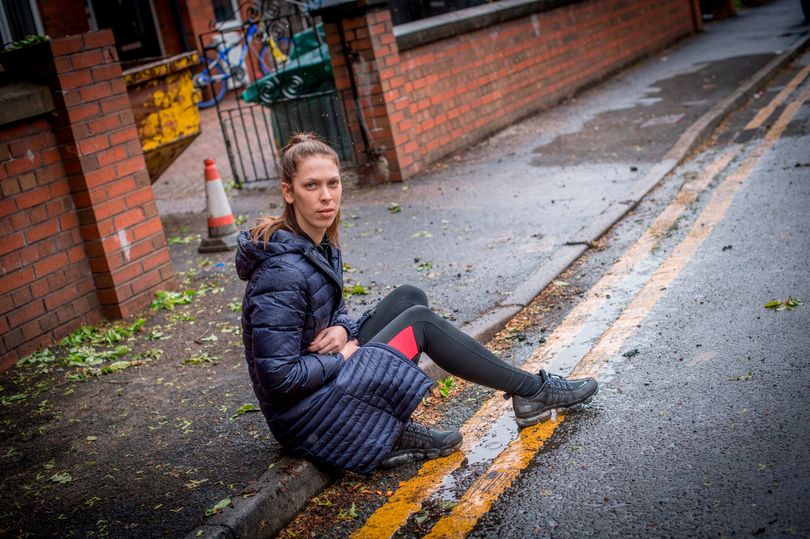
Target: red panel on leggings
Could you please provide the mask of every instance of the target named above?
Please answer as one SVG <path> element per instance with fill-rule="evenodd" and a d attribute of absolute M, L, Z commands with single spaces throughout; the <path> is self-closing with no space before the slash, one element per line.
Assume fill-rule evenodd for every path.
<path fill-rule="evenodd" d="M 412 326 L 407 326 L 390 341 L 387 343 L 401 352 L 407 357 L 412 360 L 416 357 L 419 352 L 415 338 Z"/>

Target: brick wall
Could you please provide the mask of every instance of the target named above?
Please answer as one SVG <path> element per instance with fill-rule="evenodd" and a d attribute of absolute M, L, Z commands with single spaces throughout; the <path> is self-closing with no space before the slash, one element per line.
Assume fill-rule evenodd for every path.
<path fill-rule="evenodd" d="M 3 200 L 0 209 L 4 277 L 0 296 L 1 316 L 10 336 L 4 331 L 1 370 L 44 340 L 64 334 L 83 321 L 96 321 L 101 314 L 109 318 L 124 318 L 147 307 L 156 290 L 175 287 L 174 274 L 114 45 L 112 31 L 106 30 L 54 40 L 37 47 L 31 54 L 30 68 L 50 84 L 56 109 L 48 118 L 29 119 L 3 127 L 0 149 Z"/>
<path fill-rule="evenodd" d="M 18 356 L 14 351 L 26 352 L 44 344 L 48 344 L 84 323 L 96 323 L 102 316 L 90 267 L 85 252 L 78 221 L 50 121 L 40 118 L 35 120 L 0 127 L 0 140 L 13 142 L 0 144 L 0 189 L 2 193 L 0 204 L 0 271 L 3 275 L 0 287 L 0 328 L 3 355 L 0 370 L 8 368 Z"/>
<path fill-rule="evenodd" d="M 372 146 L 383 147 L 391 169 L 392 181 L 413 176 L 434 161 L 475 142 L 521 118 L 552 105 L 642 57 L 660 49 L 695 30 L 694 0 L 588 0 L 532 14 L 399 52 L 388 9 L 378 9 L 341 16 L 344 36 L 354 55 L 352 62 L 357 91 Z M 327 33 L 338 89 L 349 88 L 349 77 L 342 54 L 336 16 L 327 14 Z"/>
<path fill-rule="evenodd" d="M 89 27 L 87 15 L 85 9 L 85 0 L 38 0 L 38 4 L 40 16 L 44 29 L 45 33 L 53 38 L 74 34 L 79 34 L 89 31 Z"/>

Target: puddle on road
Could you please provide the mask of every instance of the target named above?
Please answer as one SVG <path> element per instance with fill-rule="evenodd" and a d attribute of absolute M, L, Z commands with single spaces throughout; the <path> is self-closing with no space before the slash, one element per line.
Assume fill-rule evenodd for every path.
<path fill-rule="evenodd" d="M 649 86 L 644 97 L 638 100 L 634 107 L 607 111 L 599 114 L 585 123 L 579 131 L 562 135 L 547 144 L 533 149 L 534 156 L 529 163 L 534 166 L 567 166 L 589 162 L 596 163 L 634 162 L 642 158 L 649 160 L 662 156 L 670 148 L 673 137 L 672 131 L 680 131 L 700 117 L 709 107 L 733 91 L 752 71 L 760 68 L 773 58 L 772 53 L 741 56 L 703 64 L 693 71 L 657 81 Z M 719 85 L 716 81 L 726 81 L 725 85 Z"/>

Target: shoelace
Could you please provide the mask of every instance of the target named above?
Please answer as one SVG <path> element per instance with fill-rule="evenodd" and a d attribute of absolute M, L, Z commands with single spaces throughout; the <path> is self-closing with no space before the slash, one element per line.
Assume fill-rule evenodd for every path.
<path fill-rule="evenodd" d="M 541 386 L 541 390 L 547 385 L 561 389 L 570 391 L 572 389 L 569 383 L 561 376 L 553 374 L 550 374 L 543 370 L 540 370 L 539 374 L 545 383 Z"/>
<path fill-rule="evenodd" d="M 431 443 L 432 437 L 429 429 L 422 425 L 411 421 L 405 428 L 397 444 L 398 447 L 411 447 L 416 441 L 424 443 Z"/>
<path fill-rule="evenodd" d="M 538 374 L 542 378 L 543 382 L 538 392 L 543 390 L 548 385 L 554 388 L 558 388 L 567 391 L 571 391 L 572 387 L 562 376 L 548 373 L 544 370 L 541 369 Z M 506 401 L 514 396 L 509 393 L 503 393 L 503 397 Z"/>

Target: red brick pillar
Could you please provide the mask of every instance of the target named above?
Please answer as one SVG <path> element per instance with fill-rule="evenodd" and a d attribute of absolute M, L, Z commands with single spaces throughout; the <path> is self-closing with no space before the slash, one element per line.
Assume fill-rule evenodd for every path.
<path fill-rule="evenodd" d="M 399 52 L 394 34 L 390 11 L 384 3 L 370 6 L 352 6 L 322 13 L 337 89 L 343 98 L 348 122 L 353 134 L 358 162 L 365 164 L 366 182 L 371 183 L 383 180 L 400 181 L 409 174 L 402 173 L 413 166 L 417 157 L 416 144 L 409 135 L 414 123 L 410 120 L 409 99 L 404 87 L 405 81 L 400 73 Z M 388 177 L 380 173 L 380 167 L 387 160 Z M 380 152 L 385 157 L 384 161 L 374 161 Z M 351 72 L 347 69 L 346 57 L 349 58 Z M 364 137 L 368 142 L 369 149 L 363 146 Z M 358 117 L 357 105 L 363 122 Z"/>
<path fill-rule="evenodd" d="M 142 309 L 150 303 L 155 290 L 175 287 L 174 274 L 134 121 L 111 31 L 105 30 L 55 40 L 50 43 L 55 70 L 53 82 L 56 108 L 55 130 L 65 170 L 98 295 L 104 314 L 109 317 L 125 317 Z"/>

